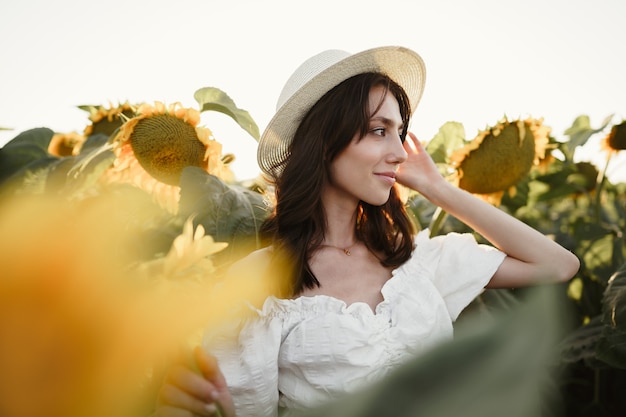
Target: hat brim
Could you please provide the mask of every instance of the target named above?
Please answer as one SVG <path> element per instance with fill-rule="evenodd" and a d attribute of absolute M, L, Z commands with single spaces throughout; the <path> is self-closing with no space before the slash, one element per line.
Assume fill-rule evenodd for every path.
<path fill-rule="evenodd" d="M 415 52 L 407 48 L 395 46 L 390 46 L 370 49 L 349 56 L 323 70 L 313 77 L 294 93 L 277 111 L 268 124 L 260 139 L 257 154 L 258 163 L 262 171 L 269 176 L 275 176 L 277 167 L 281 167 L 288 155 L 291 142 L 301 121 L 314 104 L 325 94 L 340 83 L 355 75 L 367 72 L 379 72 L 388 76 L 402 87 L 408 95 L 411 111 L 414 112 L 422 96 L 425 80 L 425 66 L 421 57 Z"/>

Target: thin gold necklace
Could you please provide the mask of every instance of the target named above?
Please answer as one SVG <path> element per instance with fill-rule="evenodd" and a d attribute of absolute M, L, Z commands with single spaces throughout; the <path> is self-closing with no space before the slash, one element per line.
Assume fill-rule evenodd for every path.
<path fill-rule="evenodd" d="M 346 256 L 351 256 L 350 248 L 351 249 L 359 242 L 356 242 L 351 245 L 347 247 L 341 247 L 333 245 L 327 244 L 323 244 L 319 246 L 326 247 L 330 247 L 338 249 L 344 252 Z"/>

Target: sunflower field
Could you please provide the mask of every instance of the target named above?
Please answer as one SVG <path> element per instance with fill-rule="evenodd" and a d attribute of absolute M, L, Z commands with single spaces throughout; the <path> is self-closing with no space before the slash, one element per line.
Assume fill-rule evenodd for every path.
<path fill-rule="evenodd" d="M 229 264 L 260 247 L 259 227 L 272 208 L 272 188 L 262 177 L 240 181 L 228 167 L 237 155 L 222 154 L 222 138 L 215 138 L 208 127 L 200 126 L 200 113 L 214 110 L 227 115 L 256 140 L 260 133 L 252 117 L 219 88 L 204 88 L 195 92 L 197 108 L 186 108 L 177 103 L 128 103 L 80 106 L 86 113 L 84 132 L 60 133 L 44 127 L 20 132 L 0 149 L 0 416 L 147 417 L 153 414 L 158 390 L 169 364 L 185 359 L 205 328 L 218 325 L 241 301 L 266 297 L 252 273 L 236 281 L 223 279 Z M 626 223 L 626 183 L 613 184 L 605 175 L 612 157 L 626 147 L 626 122 L 608 117 L 600 126 L 592 127 L 587 116 L 578 116 L 562 136 L 556 136 L 542 119 L 501 120 L 470 139 L 460 123 L 445 123 L 426 148 L 449 181 L 495 205 L 547 235 L 577 255 L 582 265 L 574 279 L 564 284 L 513 290 L 485 290 L 455 323 L 456 339 L 406 365 L 381 383 L 326 407 L 302 415 L 355 417 L 378 416 L 626 416 Z M 416 224 L 434 234 L 471 231 L 415 192 L 408 195 L 407 204 Z M 601 136 L 607 165 L 600 167 L 573 159 L 576 151 L 595 135 Z"/>

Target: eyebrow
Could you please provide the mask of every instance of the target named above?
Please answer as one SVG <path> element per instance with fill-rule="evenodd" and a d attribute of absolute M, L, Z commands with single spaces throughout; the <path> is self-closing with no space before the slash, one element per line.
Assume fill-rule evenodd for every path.
<path fill-rule="evenodd" d="M 383 123 L 386 127 L 393 126 L 396 124 L 394 120 L 388 118 L 383 116 L 375 116 L 371 118 L 370 117 L 370 122 L 373 121 L 378 121 Z M 398 127 L 401 130 L 405 129 L 404 128 L 404 123 L 400 123 Z"/>

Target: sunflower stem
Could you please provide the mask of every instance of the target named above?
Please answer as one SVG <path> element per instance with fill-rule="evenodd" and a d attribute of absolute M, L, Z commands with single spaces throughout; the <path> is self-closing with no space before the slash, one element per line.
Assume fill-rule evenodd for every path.
<path fill-rule="evenodd" d="M 603 169 L 598 178 L 596 186 L 595 205 L 595 212 L 596 222 L 600 221 L 601 197 L 602 190 L 605 182 L 606 174 L 610 162 L 613 154 L 609 153 L 606 163 Z"/>
<path fill-rule="evenodd" d="M 437 207 L 434 213 L 429 226 L 430 233 L 430 237 L 436 236 L 447 218 L 448 215 L 447 211 L 443 210 L 441 207 Z"/>

